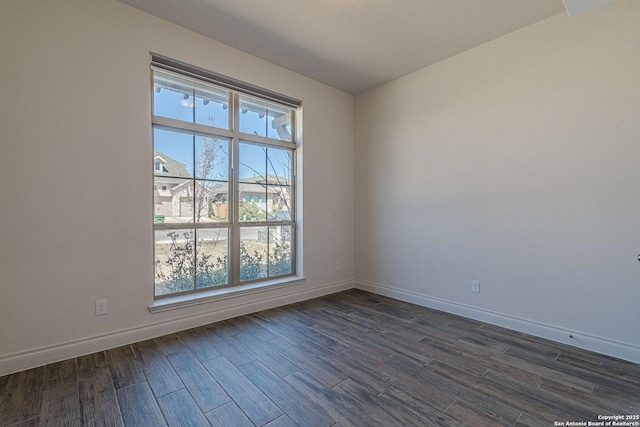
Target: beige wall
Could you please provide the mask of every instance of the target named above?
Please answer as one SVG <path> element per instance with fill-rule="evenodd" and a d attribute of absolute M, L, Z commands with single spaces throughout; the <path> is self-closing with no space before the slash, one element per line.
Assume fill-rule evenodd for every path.
<path fill-rule="evenodd" d="M 111 0 L 21 1 L 6 1 L 0 9 L 0 76 L 0 136 L 0 374 L 36 365 L 351 286 L 355 274 L 359 287 L 640 361 L 640 278 L 638 213 L 640 209 L 640 119 L 640 84 L 637 75 L 640 65 L 640 7 L 635 0 L 624 0 L 571 20 L 561 14 L 356 97 L 351 96 Z M 301 220 L 304 225 L 304 285 L 156 314 L 148 313 L 153 295 L 151 157 L 149 55 L 150 50 L 304 100 L 303 174 L 305 195 Z M 94 317 L 94 300 L 108 299 L 110 314 Z M 470 280 L 481 280 L 481 294 L 470 293 Z M 354 225 L 358 251 L 354 251 Z"/>
<path fill-rule="evenodd" d="M 226 317 L 353 286 L 354 97 L 112 0 L 4 1 L 0 10 L 0 118 L 0 201 L 0 373 L 23 368 Z M 149 51 L 222 73 L 303 100 L 304 136 L 302 151 L 305 198 L 303 202 L 305 285 L 151 315 L 147 308 L 153 301 L 151 140 Z M 95 317 L 94 301 L 107 298 L 110 314 Z M 335 206 L 330 218 L 326 215 L 325 206 Z M 342 261 L 342 271 L 335 271 L 336 261 Z"/>
<path fill-rule="evenodd" d="M 560 14 L 365 93 L 356 97 L 356 276 L 358 286 L 581 346 L 640 361 L 640 203 L 640 1 L 621 0 L 572 20 Z M 472 279 L 481 281 L 480 294 L 469 292 Z"/>

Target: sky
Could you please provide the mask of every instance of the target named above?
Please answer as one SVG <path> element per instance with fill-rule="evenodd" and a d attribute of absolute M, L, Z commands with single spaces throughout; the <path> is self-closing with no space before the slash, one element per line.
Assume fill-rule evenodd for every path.
<path fill-rule="evenodd" d="M 229 109 L 224 106 L 222 101 L 228 99 L 228 92 L 204 87 L 200 88 L 196 87 L 196 97 L 190 96 L 186 100 L 184 93 L 163 87 L 160 91 L 156 88 L 154 95 L 154 115 L 225 129 L 229 128 Z M 210 175 L 196 178 L 228 181 L 228 168 L 230 140 L 224 137 L 212 138 L 191 135 L 160 129 L 154 129 L 154 150 L 165 154 L 186 165 L 191 176 L 193 176 L 194 153 L 197 160 L 205 148 L 205 144 L 212 144 L 216 155 L 216 166 Z M 239 152 L 240 165 L 239 170 L 240 179 L 269 174 L 283 176 L 291 170 L 288 150 L 274 148 L 265 148 L 241 142 Z M 246 107 L 239 115 L 240 132 L 279 139 L 278 135 L 269 122 L 273 118 L 266 103 L 249 98 L 241 97 L 240 107 Z M 183 84 L 193 88 L 193 83 L 171 76 L 172 83 Z M 205 103 L 204 99 L 216 99 Z M 158 78 L 167 76 L 160 74 Z"/>

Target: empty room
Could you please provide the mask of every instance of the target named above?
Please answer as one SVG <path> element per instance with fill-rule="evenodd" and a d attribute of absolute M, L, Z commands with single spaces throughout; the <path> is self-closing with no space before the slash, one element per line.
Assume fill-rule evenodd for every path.
<path fill-rule="evenodd" d="M 640 0 L 179 0 L 2 0 L 0 9 L 0 427 L 19 426 L 521 426 L 640 426 Z"/>

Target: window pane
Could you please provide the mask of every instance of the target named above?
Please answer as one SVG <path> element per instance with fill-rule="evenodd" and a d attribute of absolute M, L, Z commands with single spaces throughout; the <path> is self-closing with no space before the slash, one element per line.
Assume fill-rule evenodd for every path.
<path fill-rule="evenodd" d="M 195 74 L 182 75 L 152 67 L 153 90 L 152 95 L 153 156 L 154 198 L 155 273 L 154 280 L 156 297 L 184 294 L 289 275 L 295 271 L 294 257 L 295 210 L 293 206 L 294 181 L 295 129 L 296 109 L 275 104 L 265 99 L 239 93 L 196 78 Z"/>
<path fill-rule="evenodd" d="M 167 223 L 182 223 L 193 222 L 194 218 L 193 185 L 193 180 L 173 178 L 154 177 L 154 223 L 158 224 Z"/>
<path fill-rule="evenodd" d="M 182 121 L 225 129 L 229 129 L 229 91 L 205 84 L 199 84 L 189 80 L 154 70 L 154 93 L 153 99 L 154 115 Z"/>
<path fill-rule="evenodd" d="M 228 186 L 227 182 L 195 180 L 195 198 L 193 202 L 194 210 L 194 218 L 196 222 L 207 222 L 211 223 L 216 222 L 228 222 L 229 215 Z"/>
<path fill-rule="evenodd" d="M 195 177 L 200 179 L 228 181 L 229 165 L 229 140 L 222 138 L 218 138 L 195 136 Z"/>
<path fill-rule="evenodd" d="M 267 175 L 269 184 L 291 185 L 291 180 L 293 164 L 292 159 L 293 152 L 290 150 L 268 147 L 267 150 Z"/>
<path fill-rule="evenodd" d="M 193 89 L 187 80 L 181 79 L 162 73 L 156 71 L 154 74 L 154 82 L 153 109 L 154 115 L 190 122 L 193 122 Z"/>
<path fill-rule="evenodd" d="M 229 129 L 229 92 L 214 87 L 205 89 L 195 89 L 195 123 L 226 129 Z"/>
<path fill-rule="evenodd" d="M 155 230 L 155 296 L 162 295 L 193 290 L 194 286 L 194 230 Z"/>
<path fill-rule="evenodd" d="M 268 231 L 267 227 L 245 227 L 240 230 L 241 243 L 240 241 L 240 281 L 247 281 L 267 277 L 267 266 L 268 258 L 267 253 Z"/>
<path fill-rule="evenodd" d="M 266 191 L 263 187 L 264 194 L 257 194 L 242 192 L 242 187 L 241 190 L 241 199 L 239 203 L 239 218 L 240 222 L 259 221 L 267 221 L 267 198 Z M 241 187 L 246 185 L 247 184 L 240 184 Z M 261 186 L 255 185 L 255 186 L 259 187 Z"/>
<path fill-rule="evenodd" d="M 291 191 L 291 186 L 275 186 L 269 185 L 267 189 L 269 199 L 267 204 L 268 220 L 273 221 L 289 221 L 292 219 L 291 210 L 291 201 L 290 197 Z"/>
<path fill-rule="evenodd" d="M 292 110 L 287 108 L 270 104 L 266 107 L 268 112 L 267 117 L 268 121 L 267 126 L 267 137 L 286 141 L 292 141 L 292 129 L 291 124 L 293 115 Z"/>
<path fill-rule="evenodd" d="M 267 148 L 255 145 L 245 143 L 241 143 L 239 149 L 239 221 L 267 221 L 267 207 L 268 199 L 266 182 L 267 180 L 266 174 Z"/>
<path fill-rule="evenodd" d="M 240 132 L 267 137 L 267 103 L 263 101 L 248 97 L 241 96 L 239 103 L 239 128 Z"/>
<path fill-rule="evenodd" d="M 292 247 L 291 243 L 292 235 L 292 230 L 291 226 L 269 226 L 269 262 L 268 275 L 271 277 L 288 274 L 292 274 L 292 258 L 291 253 Z"/>
<path fill-rule="evenodd" d="M 286 141 L 292 141 L 292 122 L 293 112 L 290 108 L 268 103 L 268 102 L 244 96 L 240 96 L 239 112 L 240 132 Z"/>
<path fill-rule="evenodd" d="M 206 184 L 211 194 L 212 200 L 212 214 L 207 221 L 228 222 L 229 218 L 230 201 L 229 192 L 229 187 L 228 182 L 211 181 Z M 205 222 L 202 218 L 200 222 Z"/>
<path fill-rule="evenodd" d="M 214 229 L 200 229 L 196 230 L 197 240 L 197 256 L 195 265 L 196 273 L 196 288 L 203 288 L 228 284 L 228 268 L 229 248 L 228 229 L 224 228 L 218 228 Z"/>
<path fill-rule="evenodd" d="M 157 177 L 159 175 L 188 178 L 193 176 L 193 135 L 169 131 L 155 128 L 153 136 L 154 150 L 154 173 Z M 156 166 L 155 162 L 160 162 L 160 169 L 156 171 Z"/>
<path fill-rule="evenodd" d="M 240 143 L 239 150 L 239 178 L 241 182 L 266 182 L 267 168 L 267 148 L 261 146 L 244 143 Z"/>

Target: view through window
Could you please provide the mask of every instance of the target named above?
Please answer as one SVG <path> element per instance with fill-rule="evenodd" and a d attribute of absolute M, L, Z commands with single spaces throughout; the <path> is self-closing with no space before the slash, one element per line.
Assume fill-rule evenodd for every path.
<path fill-rule="evenodd" d="M 266 280 L 295 274 L 295 161 L 296 137 L 295 126 L 296 108 L 213 83 L 208 80 L 152 67 L 153 97 L 153 202 L 155 297 L 159 298 Z"/>

